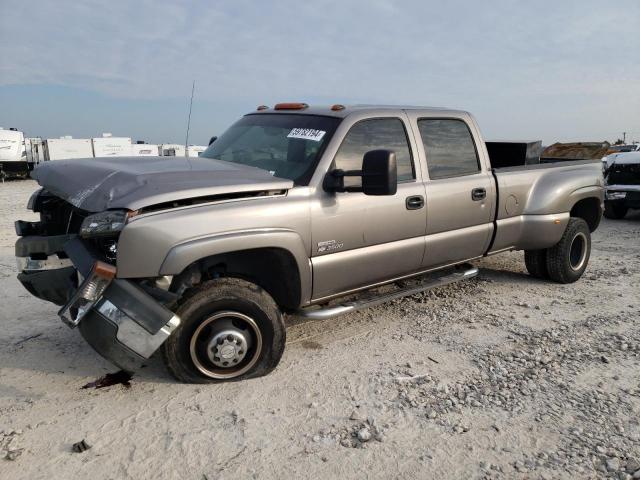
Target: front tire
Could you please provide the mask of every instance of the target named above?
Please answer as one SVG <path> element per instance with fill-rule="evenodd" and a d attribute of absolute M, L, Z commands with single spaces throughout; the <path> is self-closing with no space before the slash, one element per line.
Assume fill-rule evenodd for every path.
<path fill-rule="evenodd" d="M 204 283 L 195 289 L 179 307 L 176 313 L 181 318 L 181 324 L 162 346 L 163 359 L 168 369 L 178 380 L 189 383 L 211 383 L 240 380 L 266 375 L 276 367 L 284 351 L 286 332 L 283 317 L 273 298 L 262 288 L 247 281 L 235 278 L 218 278 Z"/>
<path fill-rule="evenodd" d="M 569 221 L 566 229 L 560 241 L 554 246 L 547 250 L 546 266 L 550 279 L 559 283 L 572 283 L 576 281 L 581 277 L 585 270 L 589 261 L 591 246 L 590 230 L 586 221 L 580 218 L 571 217 Z"/>
<path fill-rule="evenodd" d="M 621 205 L 609 202 L 605 202 L 604 217 L 611 219 L 620 219 L 624 218 L 628 211 L 628 208 L 623 205 Z"/>

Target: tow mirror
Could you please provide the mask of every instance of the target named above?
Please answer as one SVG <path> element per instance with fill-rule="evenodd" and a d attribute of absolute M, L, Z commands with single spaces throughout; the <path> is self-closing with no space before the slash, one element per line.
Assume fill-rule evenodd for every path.
<path fill-rule="evenodd" d="M 377 196 L 388 195 L 395 195 L 397 191 L 397 165 L 395 152 L 387 150 L 373 150 L 368 152 L 364 155 L 361 170 L 356 170 L 346 171 L 339 169 L 329 171 L 324 180 L 323 186 L 325 191 L 334 192 L 362 192 L 367 195 L 373 195 Z M 344 186 L 344 177 L 361 177 L 362 181 L 361 186 Z"/>
<path fill-rule="evenodd" d="M 367 195 L 395 195 L 397 191 L 397 169 L 396 156 L 394 152 L 387 150 L 373 150 L 366 153 L 363 158 L 362 173 L 362 191 Z"/>

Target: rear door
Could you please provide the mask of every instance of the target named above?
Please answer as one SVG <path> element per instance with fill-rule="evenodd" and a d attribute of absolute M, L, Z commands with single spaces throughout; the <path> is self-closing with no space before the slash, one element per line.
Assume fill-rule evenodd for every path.
<path fill-rule="evenodd" d="M 398 166 L 398 183 L 397 194 L 390 196 L 369 196 L 359 192 L 322 193 L 318 201 L 312 204 L 312 240 L 313 298 L 318 299 L 396 277 L 419 269 L 422 263 L 426 225 L 425 192 L 415 152 L 415 145 L 409 133 L 406 114 L 384 114 L 379 117 L 352 120 L 329 169 L 361 170 L 363 156 L 368 150 L 387 149 L 395 152 Z M 355 186 L 360 184 L 360 178 L 345 178 L 345 185 Z"/>
<path fill-rule="evenodd" d="M 436 267 L 481 256 L 485 253 L 491 238 L 495 204 L 495 183 L 481 152 L 475 127 L 469 116 L 439 116 L 435 113 L 421 114 L 417 111 L 409 113 L 422 156 L 426 161 L 426 204 L 427 216 L 426 249 L 422 267 Z"/>

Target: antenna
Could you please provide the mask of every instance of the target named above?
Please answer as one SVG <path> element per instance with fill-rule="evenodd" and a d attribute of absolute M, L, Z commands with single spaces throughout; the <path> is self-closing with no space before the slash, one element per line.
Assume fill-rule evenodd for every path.
<path fill-rule="evenodd" d="M 192 106 L 194 94 L 195 86 L 195 80 L 193 80 L 191 96 L 189 109 L 188 120 L 186 135 L 185 142 L 185 157 L 189 156 L 188 155 L 187 148 L 188 150 L 188 143 L 190 124 L 192 110 Z"/>

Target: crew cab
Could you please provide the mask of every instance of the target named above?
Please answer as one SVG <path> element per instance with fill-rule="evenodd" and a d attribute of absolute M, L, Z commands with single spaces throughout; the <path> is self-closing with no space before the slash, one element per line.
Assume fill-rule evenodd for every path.
<path fill-rule="evenodd" d="M 61 320 L 78 330 L 96 351 L 123 369 L 132 371 L 159 349 L 170 372 L 185 382 L 216 382 L 262 376 L 276 367 L 285 348 L 285 315 L 325 318 L 473 276 L 479 271 L 468 262 L 505 251 L 524 250 L 527 270 L 535 277 L 564 284 L 578 280 L 588 265 L 592 233 L 599 225 L 603 207 L 603 178 L 600 162 L 581 161 L 494 169 L 475 120 L 468 112 L 424 107 L 344 106 L 311 107 L 301 102 L 262 106 L 241 118 L 196 158 L 115 158 L 60 161 L 39 166 L 33 174 L 42 188 L 32 195 L 27 208 L 40 213 L 40 222 L 16 221 L 19 280 L 33 295 L 61 306 Z M 421 279 L 417 284 L 403 281 L 412 278 Z"/>

